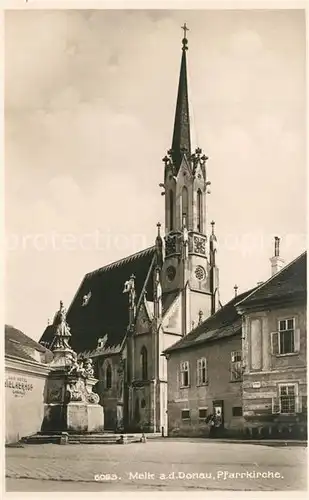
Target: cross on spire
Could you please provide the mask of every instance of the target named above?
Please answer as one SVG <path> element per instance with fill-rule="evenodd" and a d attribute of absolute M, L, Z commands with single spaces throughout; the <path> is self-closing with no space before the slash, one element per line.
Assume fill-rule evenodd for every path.
<path fill-rule="evenodd" d="M 185 22 L 184 24 L 185 25 L 181 27 L 184 31 L 184 38 L 186 38 L 186 32 L 189 31 L 189 27 L 188 29 Z"/>

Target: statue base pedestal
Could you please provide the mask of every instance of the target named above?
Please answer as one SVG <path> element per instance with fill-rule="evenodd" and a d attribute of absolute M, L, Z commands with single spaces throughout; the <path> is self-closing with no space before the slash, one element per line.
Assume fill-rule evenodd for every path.
<path fill-rule="evenodd" d="M 99 405 L 91 404 L 93 405 L 86 405 L 82 403 L 77 402 L 73 403 L 69 403 L 67 406 L 67 431 L 72 432 L 104 432 L 104 427 L 103 408 Z"/>
<path fill-rule="evenodd" d="M 47 396 L 44 411 L 44 418 L 42 426 L 42 432 L 57 432 L 61 431 L 83 433 L 104 432 L 104 411 L 102 406 L 98 404 L 99 396 L 91 391 L 93 387 L 98 380 L 92 377 L 86 379 L 70 375 L 64 370 L 57 369 L 51 373 L 47 383 Z"/>

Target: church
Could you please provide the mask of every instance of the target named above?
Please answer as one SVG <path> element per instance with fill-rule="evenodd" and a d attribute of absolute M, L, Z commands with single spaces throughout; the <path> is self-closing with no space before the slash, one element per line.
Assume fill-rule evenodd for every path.
<path fill-rule="evenodd" d="M 184 337 L 195 327 L 220 309 L 218 269 L 216 263 L 216 240 L 214 222 L 208 221 L 206 200 L 210 183 L 207 176 L 207 157 L 199 146 L 192 143 L 190 121 L 187 70 L 188 41 L 186 36 L 187 28 L 185 24 L 181 50 L 181 63 L 171 148 L 164 157 L 162 167 L 165 208 L 165 218 L 164 231 L 158 222 L 153 246 L 96 270 L 85 275 L 67 311 L 66 319 L 71 331 L 71 347 L 82 357 L 92 357 L 98 382 L 95 390 L 100 395 L 100 403 L 104 408 L 105 430 L 157 432 L 167 433 L 167 361 L 163 352 Z M 46 327 L 39 342 L 49 349 L 54 337 L 55 324 Z"/>

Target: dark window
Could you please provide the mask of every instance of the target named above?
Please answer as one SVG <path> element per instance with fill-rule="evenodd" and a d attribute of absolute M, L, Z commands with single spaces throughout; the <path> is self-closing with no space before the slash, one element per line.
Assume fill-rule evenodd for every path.
<path fill-rule="evenodd" d="M 142 380 L 147 380 L 148 376 L 147 357 L 147 349 L 144 347 L 142 347 L 141 352 L 141 366 L 142 376 Z"/>
<path fill-rule="evenodd" d="M 169 193 L 169 212 L 170 219 L 169 224 L 171 232 L 173 229 L 174 209 L 174 195 L 172 190 L 170 190 Z"/>
<path fill-rule="evenodd" d="M 111 366 L 109 363 L 106 368 L 106 389 L 110 389 L 112 386 L 112 371 Z"/>
<path fill-rule="evenodd" d="M 235 417 L 241 417 L 242 415 L 242 407 L 233 407 L 232 410 L 232 416 Z"/>
<path fill-rule="evenodd" d="M 145 408 L 146 407 L 146 403 L 145 399 L 142 399 L 141 402 L 141 408 Z"/>
<path fill-rule="evenodd" d="M 186 224 L 187 229 L 188 227 L 188 191 L 186 187 L 184 186 L 182 190 L 182 214 L 183 220 Z"/>
<path fill-rule="evenodd" d="M 190 419 L 190 410 L 182 410 L 181 415 L 182 420 L 185 420 Z"/>
<path fill-rule="evenodd" d="M 189 385 L 189 362 L 187 361 L 181 363 L 181 387 L 188 387 Z"/>
<path fill-rule="evenodd" d="M 199 418 L 202 419 L 206 418 L 207 416 L 207 409 L 205 408 L 200 408 L 199 411 Z"/>
<path fill-rule="evenodd" d="M 282 320 L 279 321 L 279 336 L 280 350 L 280 354 L 283 354 L 292 353 L 295 351 L 294 340 L 294 318 L 290 319 Z"/>
<path fill-rule="evenodd" d="M 203 230 L 203 225 L 202 227 L 203 221 L 203 196 L 201 191 L 200 188 L 197 192 L 197 228 L 198 232 L 202 232 Z"/>

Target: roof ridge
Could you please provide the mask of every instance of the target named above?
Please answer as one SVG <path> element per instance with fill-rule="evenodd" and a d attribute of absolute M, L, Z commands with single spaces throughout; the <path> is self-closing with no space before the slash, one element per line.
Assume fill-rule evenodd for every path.
<path fill-rule="evenodd" d="M 267 281 L 263 282 L 260 286 L 256 287 L 251 293 L 240 301 L 235 304 L 235 307 L 237 307 L 243 303 L 244 301 L 248 299 L 254 294 L 270 283 L 274 278 L 276 278 L 285 271 L 289 268 L 302 257 L 308 252 L 304 251 L 279 271 L 270 277 Z"/>
<path fill-rule="evenodd" d="M 120 266 L 122 264 L 129 262 L 134 259 L 144 254 L 145 255 L 146 255 L 156 248 L 153 244 L 152 246 L 145 248 L 147 249 L 141 250 L 139 251 L 126 257 L 124 257 L 108 264 L 88 273 L 86 273 L 85 277 L 88 277 L 93 275 L 94 274 L 109 270 L 116 267 Z"/>

